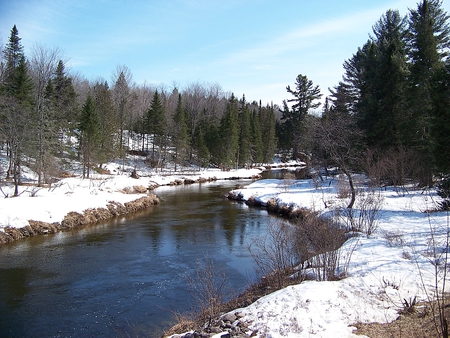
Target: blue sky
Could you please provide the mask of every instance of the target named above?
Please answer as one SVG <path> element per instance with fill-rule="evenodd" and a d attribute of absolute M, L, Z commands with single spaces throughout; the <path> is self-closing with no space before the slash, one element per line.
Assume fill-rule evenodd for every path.
<path fill-rule="evenodd" d="M 79 73 L 91 80 L 102 78 L 109 81 L 117 67 L 124 65 L 129 68 L 136 84 L 163 85 L 170 90 L 175 83 L 181 89 L 191 83 L 219 84 L 225 91 L 231 91 L 240 98 L 244 94 L 248 100 L 262 100 L 263 104 L 269 103 L 280 104 L 291 96 L 285 90 L 287 85 L 293 85 L 297 74 L 303 74 L 320 87 L 324 96 L 328 94 L 328 88 L 337 85 L 343 74 L 342 63 L 348 59 L 367 41 L 372 25 L 389 9 L 398 9 L 402 15 L 408 14 L 408 8 L 415 8 L 418 0 L 327 0 L 286 0 L 282 1 L 250 0 L 203 1 L 199 0 L 122 0 L 0 0 L 0 40 L 3 45 L 7 42 L 12 26 L 16 23 L 26 54 L 36 42 L 49 48 L 58 47 L 63 51 L 71 71 Z M 445 0 L 442 7 L 450 13 L 449 0 Z"/>

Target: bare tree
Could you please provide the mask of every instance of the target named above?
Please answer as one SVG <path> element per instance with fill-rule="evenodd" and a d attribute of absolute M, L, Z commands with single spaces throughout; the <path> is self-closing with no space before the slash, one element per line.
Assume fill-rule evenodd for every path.
<path fill-rule="evenodd" d="M 351 209 L 355 203 L 356 195 L 356 191 L 353 180 L 352 171 L 360 166 L 363 152 L 362 143 L 362 134 L 357 125 L 355 116 L 350 113 L 346 110 L 339 107 L 332 107 L 322 118 L 316 127 L 316 143 L 318 148 L 324 150 L 318 155 L 324 157 L 325 162 L 339 167 L 346 177 L 347 177 L 351 193 L 351 199 L 347 208 Z"/>
<path fill-rule="evenodd" d="M 55 71 L 56 68 L 59 61 L 62 57 L 62 51 L 58 48 L 51 49 L 39 44 L 37 44 L 32 47 L 30 62 L 30 72 L 34 85 L 34 96 L 36 116 L 37 145 L 36 168 L 38 175 L 38 186 L 41 186 L 42 182 L 44 162 L 44 158 L 48 158 L 48 144 L 46 144 L 45 139 L 47 139 L 46 134 L 51 133 L 48 112 L 49 110 L 45 103 L 45 90 L 47 85 Z M 53 130 L 54 134 L 57 131 Z"/>
<path fill-rule="evenodd" d="M 119 121 L 119 144 L 121 157 L 124 158 L 125 153 L 124 144 L 124 131 L 126 128 L 126 123 L 129 122 L 131 114 L 131 109 L 134 102 L 132 92 L 132 75 L 130 69 L 124 65 L 122 65 L 117 67 L 113 75 L 112 79 L 114 84 L 113 87 L 113 99 Z M 127 146 L 129 145 L 127 140 Z"/>

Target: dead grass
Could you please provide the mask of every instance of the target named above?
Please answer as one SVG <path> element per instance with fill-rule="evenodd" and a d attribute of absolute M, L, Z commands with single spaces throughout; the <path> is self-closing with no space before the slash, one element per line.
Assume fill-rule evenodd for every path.
<path fill-rule="evenodd" d="M 357 335 L 364 335 L 373 338 L 442 338 L 442 334 L 439 334 L 436 325 L 439 325 L 439 317 L 434 317 L 432 313 L 430 304 L 423 303 L 417 305 L 416 309 L 413 313 L 401 314 L 397 320 L 388 324 L 373 323 L 367 324 L 358 324 L 354 326 L 358 328 L 354 333 Z M 450 319 L 450 308 L 448 304 L 445 309 L 445 317 Z"/>

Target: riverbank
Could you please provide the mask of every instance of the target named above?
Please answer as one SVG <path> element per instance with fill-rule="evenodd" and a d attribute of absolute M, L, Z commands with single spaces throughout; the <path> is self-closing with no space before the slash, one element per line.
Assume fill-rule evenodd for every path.
<path fill-rule="evenodd" d="M 238 315 L 243 333 L 261 337 L 359 337 L 356 327 L 366 323 L 392 323 L 402 316 L 409 315 L 409 320 L 425 316 L 429 322 L 437 310 L 430 307 L 431 301 L 449 290 L 444 282 L 447 264 L 449 217 L 448 212 L 435 212 L 439 199 L 434 190 L 415 190 L 409 187 L 374 190 L 365 185 L 362 179 L 358 182 L 358 195 L 354 210 L 357 217 L 367 210 L 368 201 L 379 202 L 379 210 L 374 216 L 373 228 L 350 239 L 339 249 L 339 266 L 342 273 L 340 280 L 324 281 L 308 280 L 296 285 L 292 285 L 258 299 L 249 306 L 235 309 L 227 314 Z M 236 189 L 230 193 L 234 198 L 264 207 L 270 206 L 272 202 L 276 202 L 277 208 L 283 210 L 307 209 L 320 215 L 331 216 L 347 205 L 349 197 L 345 182 L 335 177 L 323 181 L 303 180 L 262 180 L 254 182 L 244 189 Z M 437 332 L 432 332 L 422 326 L 414 326 L 414 332 L 421 336 L 438 337 Z M 401 336 L 404 332 L 397 332 L 394 324 L 388 333 L 376 337 Z M 315 277 L 314 266 L 302 271 L 311 278 Z M 223 332 L 209 336 L 220 337 L 228 331 L 223 327 Z M 341 222 L 349 222 L 348 218 L 341 214 Z M 185 333 L 170 337 L 189 337 Z"/>
<path fill-rule="evenodd" d="M 25 169 L 23 179 L 26 184 L 19 186 L 19 197 L 12 197 L 14 188 L 10 185 L 1 186 L 4 198 L 0 198 L 0 245 L 24 238 L 41 234 L 48 234 L 73 228 L 140 211 L 159 203 L 159 201 L 153 191 L 160 186 L 201 183 L 211 181 L 233 179 L 258 178 L 264 168 L 259 168 L 222 171 L 214 169 L 171 172 L 166 171 L 157 173 L 143 168 L 137 170 L 132 166 L 123 167 L 113 162 L 104 167 L 103 174 L 91 173 L 90 179 L 82 179 L 80 175 L 62 179 L 50 186 L 44 187 L 37 187 L 31 183 L 35 180 L 35 174 Z"/>

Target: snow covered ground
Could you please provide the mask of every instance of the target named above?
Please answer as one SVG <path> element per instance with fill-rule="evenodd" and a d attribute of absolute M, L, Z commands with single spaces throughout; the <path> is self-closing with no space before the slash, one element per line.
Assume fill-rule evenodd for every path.
<path fill-rule="evenodd" d="M 11 198 L 2 198 L 13 195 L 14 189 L 11 184 L 1 186 L 2 194 L 0 194 L 0 231 L 8 226 L 17 228 L 27 226 L 29 220 L 48 222 L 61 222 L 67 213 L 73 211 L 81 213 L 88 208 L 106 207 L 109 201 L 124 203 L 137 199 L 145 194 L 128 194 L 123 192 L 132 191 L 134 186 L 142 186 L 146 188 L 152 185 L 166 185 L 177 180 L 189 179 L 196 180 L 200 178 L 209 179 L 223 179 L 231 177 L 240 177 L 245 178 L 260 174 L 262 169 L 226 171 L 213 169 L 185 172 L 176 172 L 160 174 L 144 170 L 137 170 L 138 179 L 131 178 L 130 174 L 134 167 L 130 166 L 123 168 L 121 164 L 111 163 L 104 167 L 110 171 L 112 175 L 103 175 L 91 173 L 90 179 L 82 179 L 80 175 L 60 180 L 49 188 L 38 188 L 32 185 L 20 186 L 19 197 Z M 36 181 L 35 175 L 24 167 L 23 182 Z"/>
<path fill-rule="evenodd" d="M 396 190 L 388 188 L 376 192 L 383 203 L 377 218 L 377 227 L 371 236 L 361 235 L 348 240 L 341 249 L 343 260 L 351 255 L 346 277 L 338 281 L 317 282 L 309 281 L 283 289 L 260 299 L 246 308 L 235 310 L 242 312 L 251 330 L 258 330 L 258 337 L 354 337 L 352 325 L 359 322 L 389 322 L 395 320 L 403 306 L 404 300 L 425 300 L 434 294 L 436 282 L 435 266 L 440 267 L 447 249 L 447 237 L 450 227 L 448 214 L 444 212 L 424 212 L 434 209 L 439 199 L 433 190 Z M 118 164 L 111 164 L 107 167 L 113 175 L 95 175 L 90 179 L 83 180 L 79 177 L 66 178 L 48 188 L 37 189 L 31 186 L 21 186 L 20 198 L 0 198 L 0 232 L 5 226 L 20 227 L 27 225 L 29 219 L 47 222 L 60 222 L 69 211 L 81 212 L 87 208 L 104 207 L 108 201 L 125 202 L 137 199 L 139 195 L 122 193 L 127 187 L 140 186 L 146 187 L 155 183 L 162 185 L 186 177 L 194 180 L 200 177 L 206 178 L 247 177 L 261 173 L 258 169 L 225 172 L 214 170 L 182 174 L 185 176 L 150 174 L 138 170 L 139 179 L 130 178 L 130 174 L 119 171 Z M 348 197 L 342 198 L 342 183 L 334 179 L 322 182 L 309 180 L 261 180 L 237 191 L 246 199 L 252 197 L 265 204 L 270 198 L 276 198 L 279 204 L 287 204 L 297 208 L 308 208 L 324 214 L 346 205 Z M 2 186 L 3 193 L 12 196 L 12 187 Z M 437 279 L 440 286 L 443 280 L 440 273 Z M 29 172 L 29 180 L 34 179 Z"/>
<path fill-rule="evenodd" d="M 361 235 L 347 241 L 341 249 L 341 257 L 344 261 L 351 255 L 346 278 L 336 281 L 308 281 L 280 290 L 260 299 L 246 308 L 234 310 L 245 314 L 243 321 L 247 322 L 252 330 L 258 330 L 258 337 L 355 337 L 352 325 L 359 322 L 365 323 L 374 322 L 387 323 L 396 319 L 406 300 L 410 303 L 416 296 L 418 301 L 435 297 L 436 275 L 439 287 L 442 291 L 443 273 L 440 269 L 443 265 L 448 246 L 449 216 L 446 212 L 425 212 L 435 208 L 439 198 L 433 190 L 397 191 L 391 188 L 376 191 L 377 198 L 382 203 L 377 218 L 376 228 L 372 236 Z M 309 180 L 282 182 L 278 180 L 259 180 L 244 188 L 233 192 L 242 194 L 245 199 L 253 197 L 265 204 L 270 198 L 276 198 L 279 204 L 292 205 L 296 208 L 307 208 L 323 213 L 346 205 L 348 198 L 339 198 L 341 183 L 335 180 L 320 182 Z M 434 262 L 438 262 L 436 271 Z M 358 209 L 358 201 L 354 208 Z"/>

